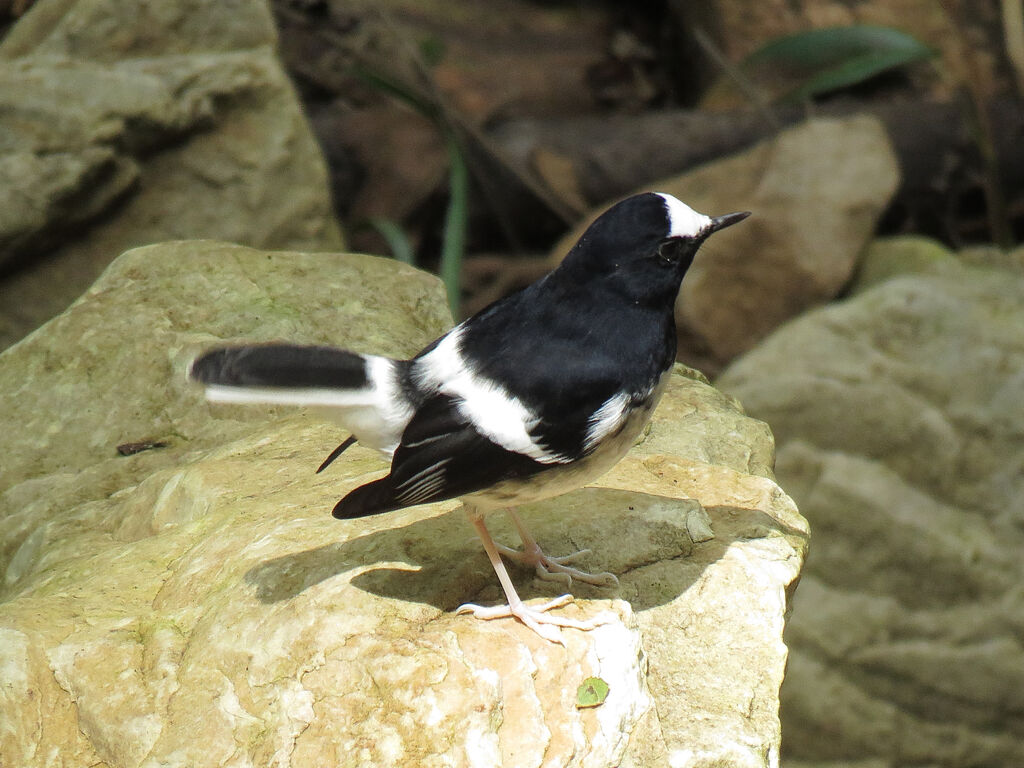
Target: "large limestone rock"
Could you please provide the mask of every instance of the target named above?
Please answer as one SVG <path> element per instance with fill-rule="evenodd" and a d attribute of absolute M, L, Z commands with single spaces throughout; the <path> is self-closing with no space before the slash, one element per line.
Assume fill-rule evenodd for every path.
<path fill-rule="evenodd" d="M 883 124 L 871 116 L 815 119 L 786 130 L 748 150 L 707 164 L 678 177 L 651 182 L 647 189 L 671 193 L 697 210 L 713 216 L 742 209 L 754 212 L 749 220 L 714 237 L 698 256 L 684 281 L 677 307 L 681 358 L 709 371 L 717 371 L 730 360 L 748 350 L 787 319 L 836 296 L 848 282 L 880 216 L 899 183 L 899 169 Z M 560 259 L 583 231 L 583 224 L 559 243 L 553 254 Z"/>
<path fill-rule="evenodd" d="M 786 753 L 799 766 L 860 765 L 899 766 L 1020 766 L 1024 760 L 1024 475 L 1024 273 L 963 265 L 937 245 L 902 238 L 873 245 L 861 273 L 863 290 L 850 299 L 793 321 L 728 368 L 717 383 L 771 425 L 780 442 L 777 475 L 811 521 L 815 543 L 787 635 L 794 649 L 782 694 Z"/>
<path fill-rule="evenodd" d="M 601 484 L 522 510 L 542 542 L 552 553 L 590 547 L 588 564 L 620 574 L 619 591 L 573 586 L 580 600 L 565 612 L 586 617 L 607 611 L 614 621 L 588 634 L 564 630 L 565 647 L 547 643 L 514 621 L 481 622 L 451 613 L 460 602 L 501 599 L 492 571 L 455 501 L 342 523 L 328 514 L 336 498 L 386 469 L 380 457 L 356 445 L 320 476 L 312 470 L 342 435 L 310 413 L 209 406 L 183 379 L 188 361 L 199 349 L 227 338 L 289 338 L 408 355 L 445 326 L 444 301 L 435 278 L 375 257 L 265 253 L 214 243 L 176 243 L 127 252 L 73 308 L 0 356 L 0 388 L 16 395 L 2 404 L 4 601 L 0 605 L 0 765 L 43 766 L 58 753 L 64 766 L 367 765 L 540 766 L 772 766 L 779 757 L 778 691 L 786 658 L 781 629 L 807 540 L 804 521 L 770 476 L 774 445 L 766 427 L 688 371 L 679 369 L 644 441 Z M 594 674 L 611 686 L 604 705 L 577 710 L 576 688 Z M 115 458 L 116 443 L 162 439 L 170 446 Z M 557 587 L 515 572 L 525 598 L 550 595 Z M 507 521 L 496 515 L 490 525 L 499 540 L 513 541 Z"/>
<path fill-rule="evenodd" d="M 92 283 L 115 255 L 132 247 L 162 240 L 211 237 L 267 248 L 336 249 L 343 244 L 332 211 L 325 166 L 291 86 L 276 57 L 273 20 L 265 0 L 225 4 L 216 0 L 141 5 L 133 0 L 39 0 L 8 34 L 0 50 L 0 270 L 32 265 L 0 281 L 0 349 L 65 308 Z"/>

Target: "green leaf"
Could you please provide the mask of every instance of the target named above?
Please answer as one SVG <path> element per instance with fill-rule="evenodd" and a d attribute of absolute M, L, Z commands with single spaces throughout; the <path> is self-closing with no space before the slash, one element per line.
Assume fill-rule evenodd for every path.
<path fill-rule="evenodd" d="M 583 681 L 577 691 L 576 704 L 577 708 L 590 708 L 599 706 L 604 702 L 609 692 L 609 686 L 604 680 L 598 677 L 590 677 Z"/>
<path fill-rule="evenodd" d="M 453 317 L 457 320 L 461 294 L 461 265 L 463 260 L 468 220 L 469 172 L 463 151 L 456 135 L 445 118 L 441 107 L 406 83 L 385 72 L 357 65 L 353 70 L 355 74 L 372 87 L 405 103 L 434 122 L 445 138 L 449 159 L 449 203 L 446 211 L 439 272 L 446 289 Z M 388 233 L 375 224 L 384 236 L 388 238 Z M 398 254 L 392 242 L 392 251 Z"/>
<path fill-rule="evenodd" d="M 795 100 L 804 100 L 860 83 L 883 72 L 931 57 L 936 52 L 908 34 L 894 28 L 860 25 L 812 30 L 773 40 L 747 58 L 740 67 L 752 76 L 767 71 L 790 82 L 791 88 L 784 98 Z"/>

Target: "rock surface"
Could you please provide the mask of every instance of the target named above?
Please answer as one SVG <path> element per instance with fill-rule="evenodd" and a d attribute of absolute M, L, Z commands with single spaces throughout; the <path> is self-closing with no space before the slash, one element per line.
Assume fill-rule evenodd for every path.
<path fill-rule="evenodd" d="M 591 633 L 562 632 L 566 646 L 551 645 L 513 621 L 480 622 L 451 612 L 460 602 L 501 599 L 492 571 L 455 501 L 340 523 L 327 513 L 340 494 L 386 469 L 380 457 L 356 445 L 320 476 L 312 470 L 342 435 L 308 413 L 206 405 L 183 378 L 188 361 L 199 349 L 227 338 L 288 338 L 407 355 L 443 329 L 444 301 L 434 278 L 374 257 L 265 253 L 214 243 L 176 243 L 128 252 L 74 307 L 0 356 L 0 388 L 17 396 L 4 400 L 0 450 L 18 460 L 4 474 L 4 602 L 0 604 L 0 722 L 0 764 L 42 767 L 57 753 L 65 766 L 363 765 L 546 766 L 768 766 L 778 764 L 778 693 L 786 658 L 781 628 L 806 544 L 805 522 L 771 478 L 772 438 L 764 425 L 743 415 L 732 401 L 680 368 L 645 440 L 598 485 L 522 511 L 551 553 L 591 547 L 587 565 L 619 573 L 618 591 L 574 586 L 579 602 L 562 610 L 574 616 L 610 612 L 615 620 Z M 576 709 L 576 687 L 592 674 L 606 679 L 612 692 L 600 708 Z M 146 438 L 167 439 L 169 447 L 114 459 L 114 444 Z M 513 573 L 525 598 L 551 595 L 557 587 Z M 508 522 L 496 514 L 489 523 L 497 539 L 512 542 Z"/>
<path fill-rule="evenodd" d="M 904 235 L 878 239 L 869 245 L 861 257 L 850 291 L 856 293 L 901 275 L 914 274 L 956 275 L 961 272 L 963 264 L 954 252 L 931 238 L 915 235 Z"/>
<path fill-rule="evenodd" d="M 680 358 L 705 370 L 718 371 L 728 361 L 748 350 L 786 320 L 837 295 L 853 275 L 857 258 L 873 234 L 878 219 L 899 183 L 899 170 L 883 125 L 873 117 L 860 117 L 810 120 L 738 154 L 705 165 L 678 177 L 652 182 L 647 189 L 671 193 L 697 210 L 712 216 L 743 209 L 754 212 L 749 220 L 714 237 L 698 256 L 684 281 L 677 307 L 677 321 L 681 332 Z M 552 255 L 560 260 L 583 231 L 584 224 L 561 240 Z"/>
<path fill-rule="evenodd" d="M 0 413 L 0 452 L 5 456 L 0 490 L 0 509 L 7 532 L 20 509 L 33 527 L 75 505 L 104 498 L 118 489 L 137 483 L 154 471 L 179 463 L 188 452 L 235 440 L 266 419 L 266 412 L 241 408 L 211 410 L 200 402 L 199 393 L 183 385 L 189 363 L 200 350 L 224 339 L 286 339 L 306 343 L 328 343 L 408 357 L 451 324 L 439 282 L 424 273 L 369 256 L 263 252 L 208 240 L 143 247 L 124 254 L 78 302 L 39 331 L 0 354 L 0 389 L 5 395 Z M 166 448 L 120 457 L 115 446 L 148 440 L 168 443 Z M 388 294 L 379 297 L 372 287 L 388 283 Z M 34 489 L 40 477 L 47 477 L 44 494 Z"/>
<path fill-rule="evenodd" d="M 0 44 L 0 111 L 5 115 L 0 136 L 0 268 L 23 268 L 0 282 L 0 349 L 65 308 L 92 283 L 115 255 L 132 247 L 163 240 L 210 237 L 266 248 L 338 249 L 343 244 L 332 211 L 325 166 L 291 86 L 275 56 L 275 31 L 266 1 L 254 0 L 228 4 L 215 0 L 140 6 L 133 0 L 39 0 Z"/>
<path fill-rule="evenodd" d="M 878 276 L 848 300 L 794 320 L 726 370 L 717 384 L 741 399 L 752 414 L 770 423 L 780 443 L 777 475 L 811 522 L 815 542 L 786 636 L 793 648 L 783 693 L 785 752 L 802 766 L 877 765 L 895 768 L 914 765 L 1011 767 L 1024 764 L 1024 485 L 1024 273 L 962 264 L 939 246 L 901 238 L 873 244 L 861 274 Z"/>

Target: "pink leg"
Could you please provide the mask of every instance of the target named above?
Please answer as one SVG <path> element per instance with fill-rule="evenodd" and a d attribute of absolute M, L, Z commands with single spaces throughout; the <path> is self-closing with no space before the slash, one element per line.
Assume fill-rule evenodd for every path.
<path fill-rule="evenodd" d="M 497 544 L 495 545 L 500 554 L 527 566 L 533 567 L 538 578 L 549 581 L 564 581 L 567 588 L 571 586 L 573 579 L 598 586 L 610 587 L 618 584 L 618 578 L 609 571 L 595 574 L 579 570 L 568 566 L 573 561 L 590 553 L 590 550 L 582 550 L 565 556 L 555 557 L 546 555 L 514 509 L 510 508 L 507 511 L 519 533 L 523 544 L 523 552 Z"/>
<path fill-rule="evenodd" d="M 557 627 L 564 627 L 582 630 L 590 630 L 608 621 L 595 619 L 585 622 L 549 614 L 545 612 L 565 605 L 573 600 L 572 595 L 564 595 L 535 607 L 528 606 L 520 599 L 503 563 L 497 548 L 484 523 L 482 513 L 467 506 L 467 513 L 477 532 L 506 596 L 508 604 L 503 606 L 485 607 L 472 604 L 466 604 L 459 607 L 455 613 L 472 613 L 476 618 L 489 619 L 513 617 L 517 618 L 543 638 L 564 645 Z"/>

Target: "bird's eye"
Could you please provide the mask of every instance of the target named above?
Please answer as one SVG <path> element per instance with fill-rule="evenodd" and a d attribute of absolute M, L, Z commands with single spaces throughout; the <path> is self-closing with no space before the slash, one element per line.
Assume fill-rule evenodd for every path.
<path fill-rule="evenodd" d="M 670 263 L 677 261 L 681 256 L 685 248 L 685 243 L 683 239 L 679 238 L 671 238 L 663 241 L 659 244 L 657 252 L 658 256 L 663 262 Z"/>

